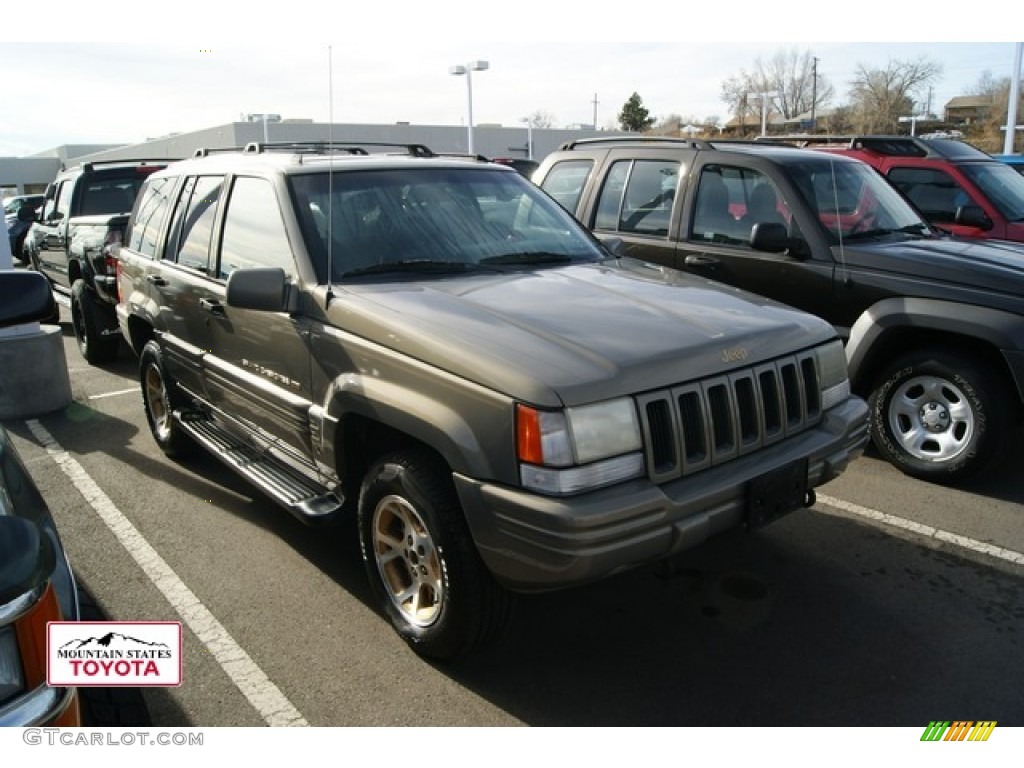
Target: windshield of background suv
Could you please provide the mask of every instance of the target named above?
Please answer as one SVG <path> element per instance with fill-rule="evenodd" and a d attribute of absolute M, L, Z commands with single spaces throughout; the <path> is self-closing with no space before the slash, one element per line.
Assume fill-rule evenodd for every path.
<path fill-rule="evenodd" d="M 915 234 L 928 234 L 930 230 L 927 224 L 892 186 L 868 165 L 857 162 L 835 162 L 827 158 L 820 160 L 809 160 L 787 165 L 787 171 L 796 186 L 816 213 L 832 244 L 838 244 L 840 240 L 857 239 L 896 233 Z"/>
<path fill-rule="evenodd" d="M 334 172 L 332 186 L 327 173 L 293 175 L 289 178 L 308 251 L 315 262 L 319 279 L 326 275 L 328 244 L 332 246 L 332 279 L 344 281 L 366 275 L 406 272 L 437 274 L 598 260 L 604 256 L 595 240 L 564 210 L 520 174 L 477 167 L 459 169 L 423 166 L 418 168 Z"/>
<path fill-rule="evenodd" d="M 960 169 L 976 185 L 982 190 L 985 195 L 1008 221 L 1024 221 L 1024 176 L 1016 172 L 1008 165 L 994 162 L 990 163 L 962 164 Z"/>

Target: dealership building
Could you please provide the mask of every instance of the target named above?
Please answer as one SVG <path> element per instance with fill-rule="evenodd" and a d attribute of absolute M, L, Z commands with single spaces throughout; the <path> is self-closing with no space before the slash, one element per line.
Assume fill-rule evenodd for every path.
<path fill-rule="evenodd" d="M 23 158 L 0 158 L 0 186 L 4 196 L 42 192 L 61 169 L 85 162 L 125 159 L 181 159 L 192 156 L 199 148 L 243 147 L 250 142 L 327 142 L 354 144 L 384 142 L 398 145 L 421 144 L 438 153 L 468 153 L 469 133 L 465 126 L 434 126 L 405 123 L 389 124 L 338 124 L 316 123 L 310 120 L 288 120 L 275 115 L 258 115 L 245 120 L 186 133 L 173 134 L 130 145 L 65 145 Z M 589 126 L 561 129 L 532 128 L 526 125 L 511 127 L 481 123 L 473 128 L 473 152 L 488 157 L 508 157 L 541 159 L 568 140 L 599 136 L 628 135 L 617 132 L 599 131 Z"/>

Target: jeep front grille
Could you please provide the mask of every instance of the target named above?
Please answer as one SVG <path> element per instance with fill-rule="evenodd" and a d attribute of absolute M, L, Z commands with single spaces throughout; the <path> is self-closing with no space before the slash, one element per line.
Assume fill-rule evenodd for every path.
<path fill-rule="evenodd" d="M 726 374 L 638 396 L 649 478 L 658 483 L 716 466 L 810 428 L 821 419 L 821 393 L 815 353 L 810 351 Z"/>

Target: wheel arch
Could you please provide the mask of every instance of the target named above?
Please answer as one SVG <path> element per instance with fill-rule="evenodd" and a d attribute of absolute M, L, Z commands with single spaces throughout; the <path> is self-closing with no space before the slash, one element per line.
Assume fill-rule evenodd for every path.
<path fill-rule="evenodd" d="M 901 298 L 883 300 L 865 311 L 852 327 L 846 347 L 847 360 L 853 389 L 861 395 L 868 392 L 885 366 L 902 352 L 928 346 L 948 349 L 982 361 L 1012 385 L 1017 397 L 1018 411 L 1024 398 L 1024 349 L 1024 317 L 1000 310 L 937 300 Z"/>
<path fill-rule="evenodd" d="M 138 358 L 140 356 L 143 349 L 149 340 L 156 338 L 156 333 L 151 323 L 146 320 L 135 315 L 130 315 L 127 320 L 127 333 L 124 337 Z"/>
<path fill-rule="evenodd" d="M 335 433 L 323 435 L 325 444 L 333 447 L 335 464 L 348 489 L 356 488 L 366 470 L 375 458 L 396 448 L 419 447 L 436 455 L 453 471 L 477 477 L 510 479 L 515 477 L 512 408 L 501 409 L 493 402 L 484 410 L 471 417 L 451 407 L 445 400 L 392 383 L 361 377 L 351 377 L 336 385 L 329 402 L 325 427 Z M 508 454 L 508 467 L 497 463 L 491 458 Z M 475 422 L 486 426 L 485 434 L 481 434 L 472 426 Z M 507 441 L 507 451 L 500 450 Z"/>

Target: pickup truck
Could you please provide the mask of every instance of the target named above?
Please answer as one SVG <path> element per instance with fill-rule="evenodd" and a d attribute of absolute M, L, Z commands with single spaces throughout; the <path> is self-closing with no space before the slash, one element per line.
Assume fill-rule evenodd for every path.
<path fill-rule="evenodd" d="M 850 394 L 842 346 L 834 329 L 819 318 L 696 277 L 680 275 L 612 254 L 544 193 L 512 168 L 489 162 L 442 157 L 417 144 L 398 155 L 349 146 L 310 143 L 205 152 L 148 177 L 119 253 L 119 323 L 140 360 L 141 397 L 154 440 L 172 457 L 202 447 L 308 525 L 355 517 L 367 576 L 383 612 L 410 647 L 431 658 L 452 659 L 492 641 L 507 620 L 510 594 L 568 587 L 667 559 L 726 530 L 755 528 L 814 501 L 814 489 L 840 474 L 867 444 L 867 404 Z"/>
<path fill-rule="evenodd" d="M 122 340 L 114 311 L 116 303 L 116 265 L 109 252 L 109 246 L 120 242 L 139 188 L 146 176 L 168 164 L 166 160 L 121 160 L 89 163 L 60 172 L 54 182 L 47 188 L 42 208 L 25 239 L 24 252 L 30 266 L 44 275 L 57 293 L 70 300 L 72 323 L 81 354 L 91 365 L 108 362 L 116 358 Z"/>
<path fill-rule="evenodd" d="M 671 269 L 697 274 L 812 312 L 831 323 L 844 340 L 853 390 L 870 401 L 873 442 L 881 455 L 909 475 L 940 483 L 958 483 L 998 465 L 1014 440 L 1019 440 L 1024 388 L 1024 246 L 1004 241 L 951 237 L 933 229 L 907 201 L 870 166 L 850 157 L 761 142 L 705 141 L 650 137 L 578 140 L 549 155 L 532 178 L 598 236 L 619 241 L 623 254 Z M 1008 167 L 990 161 L 1020 181 Z"/>

